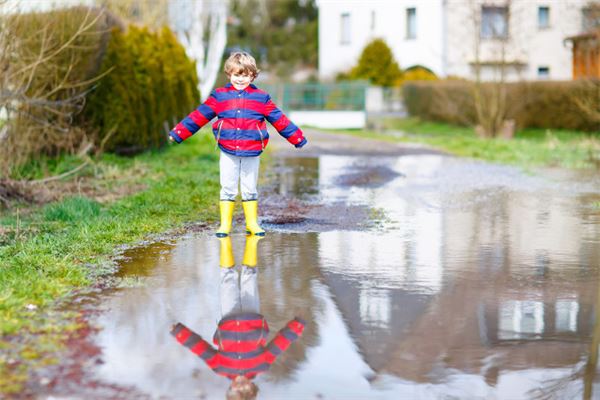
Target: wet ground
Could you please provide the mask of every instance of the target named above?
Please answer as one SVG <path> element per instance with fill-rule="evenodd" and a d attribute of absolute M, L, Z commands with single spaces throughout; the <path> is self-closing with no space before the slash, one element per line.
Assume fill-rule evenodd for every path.
<path fill-rule="evenodd" d="M 600 339 L 600 208 L 600 175 L 595 171 L 546 170 L 527 175 L 514 168 L 451 157 L 422 148 L 309 132 L 310 145 L 300 151 L 284 147 L 277 149 L 269 183 L 263 186 L 260 220 L 269 233 L 260 241 L 247 241 L 239 219 L 230 244 L 237 263 L 256 264 L 248 289 L 243 282 L 237 292 L 250 296 L 270 327 L 269 341 L 295 316 L 306 320 L 305 332 L 256 379 L 260 398 L 269 399 L 443 399 L 600 398 L 597 358 Z M 123 286 L 104 297 L 98 315 L 91 319 L 96 330 L 92 342 L 101 351 L 86 368 L 91 379 L 108 387 L 129 388 L 122 397 L 222 399 L 230 383 L 168 334 L 173 324 L 181 322 L 210 342 L 231 296 L 219 296 L 232 290 L 225 286 L 220 261 L 229 248 L 206 230 L 127 251 L 120 261 Z M 79 395 L 71 387 L 69 397 Z"/>

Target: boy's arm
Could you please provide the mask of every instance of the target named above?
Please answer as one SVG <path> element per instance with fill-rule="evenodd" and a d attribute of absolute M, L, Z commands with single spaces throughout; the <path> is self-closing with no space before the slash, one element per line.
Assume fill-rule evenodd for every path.
<path fill-rule="evenodd" d="M 217 115 L 217 110 L 216 106 L 217 102 L 214 89 L 207 100 L 175 126 L 169 133 L 170 138 L 178 143 L 180 143 L 194 134 L 203 126 L 211 120 Z"/>
<path fill-rule="evenodd" d="M 307 142 L 302 131 L 283 114 L 281 110 L 274 104 L 269 95 L 265 104 L 265 116 L 268 122 L 272 124 L 281 136 L 283 136 L 286 140 L 297 148 L 303 147 Z"/>
<path fill-rule="evenodd" d="M 199 335 L 195 333 L 181 323 L 178 323 L 172 327 L 171 334 L 175 337 L 178 342 L 188 348 L 193 353 L 200 357 L 212 368 L 214 359 L 217 352 L 214 348 Z"/>
<path fill-rule="evenodd" d="M 306 322 L 301 318 L 297 317 L 288 322 L 284 328 L 282 328 L 266 347 L 266 359 L 269 363 L 273 363 L 278 356 L 287 350 L 290 345 L 302 335 Z"/>

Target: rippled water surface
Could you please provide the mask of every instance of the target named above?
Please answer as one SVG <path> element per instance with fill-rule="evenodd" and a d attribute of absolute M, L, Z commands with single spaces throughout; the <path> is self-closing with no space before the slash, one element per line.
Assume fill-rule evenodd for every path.
<path fill-rule="evenodd" d="M 260 398 L 392 399 L 441 398 L 600 398 L 597 358 L 600 329 L 599 319 L 600 211 L 600 179 L 597 174 L 552 172 L 531 176 L 510 168 L 433 155 L 395 157 L 355 157 L 333 156 L 281 160 L 278 193 L 316 204 L 340 202 L 370 206 L 379 223 L 367 230 L 314 230 L 310 232 L 273 225 L 264 239 L 248 244 L 244 235 L 234 234 L 231 243 L 237 265 L 252 258 L 252 249 L 257 246 L 256 280 L 260 309 L 271 329 L 271 336 L 297 315 L 308 321 L 304 333 L 267 371 L 256 378 Z M 120 276 L 132 287 L 115 290 L 103 304 L 104 312 L 97 322 L 102 329 L 96 338 L 104 353 L 98 376 L 109 382 L 133 386 L 158 398 L 223 398 L 230 381 L 218 375 L 168 333 L 172 324 L 180 321 L 211 342 L 222 313 L 221 293 L 227 293 L 219 266 L 224 243 L 208 234 L 193 234 L 172 242 L 163 242 L 126 252 Z"/>

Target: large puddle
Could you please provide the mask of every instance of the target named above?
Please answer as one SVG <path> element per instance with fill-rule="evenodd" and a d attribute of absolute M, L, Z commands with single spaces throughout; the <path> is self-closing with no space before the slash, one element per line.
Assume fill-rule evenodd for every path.
<path fill-rule="evenodd" d="M 318 158 L 281 160 L 278 194 L 297 197 L 306 202 L 368 205 L 381 223 L 368 230 L 302 230 L 302 226 L 268 225 L 269 235 L 256 243 L 239 234 L 232 235 L 231 245 L 237 264 L 254 263 L 253 248 L 257 247 L 256 266 L 249 281 L 240 267 L 242 285 L 233 291 L 219 266 L 228 244 L 208 234 L 194 234 L 173 242 L 159 243 L 129 251 L 123 261 L 121 275 L 132 287 L 114 291 L 104 303 L 97 342 L 103 349 L 103 363 L 96 372 L 105 381 L 134 387 L 157 398 L 224 398 L 230 381 L 219 375 L 169 334 L 172 325 L 179 321 L 210 342 L 231 299 L 241 293 L 263 315 L 271 330 L 267 342 L 294 317 L 300 316 L 307 322 L 303 335 L 254 380 L 259 389 L 259 398 L 343 399 L 518 398 L 600 398 L 597 359 L 600 336 L 600 274 L 600 179 L 594 174 L 549 172 L 542 177 L 526 175 L 515 169 L 434 155 L 395 157 L 322 156 Z"/>

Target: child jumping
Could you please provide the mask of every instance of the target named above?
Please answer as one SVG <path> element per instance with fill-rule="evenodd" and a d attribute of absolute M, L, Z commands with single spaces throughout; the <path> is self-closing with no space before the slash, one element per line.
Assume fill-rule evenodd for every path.
<path fill-rule="evenodd" d="M 239 185 L 241 189 L 242 203 L 246 221 L 246 230 L 248 234 L 264 236 L 265 232 L 259 225 L 257 220 L 258 210 L 258 198 L 257 185 L 260 155 L 268 144 L 269 137 L 265 120 L 272 124 L 281 136 L 298 149 L 308 143 L 301 130 L 287 118 L 271 100 L 269 94 L 252 84 L 260 72 L 253 57 L 246 52 L 233 52 L 225 63 L 224 70 L 231 83 L 212 91 L 208 99 L 179 123 L 169 132 L 170 140 L 180 143 L 191 136 L 215 117 L 219 118 L 212 125 L 214 136 L 220 150 L 220 214 L 221 224 L 216 233 L 216 237 L 226 237 L 230 233 L 234 207 Z"/>

